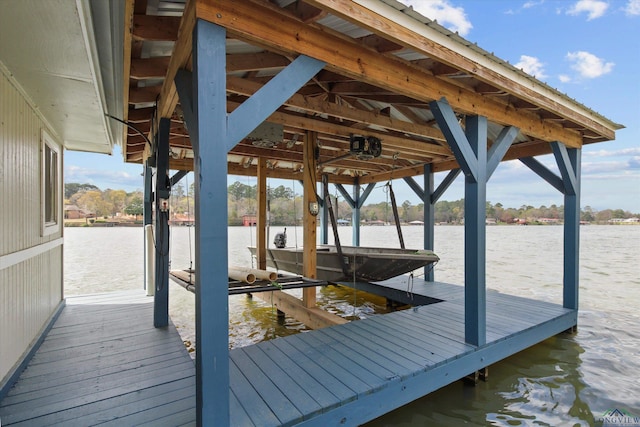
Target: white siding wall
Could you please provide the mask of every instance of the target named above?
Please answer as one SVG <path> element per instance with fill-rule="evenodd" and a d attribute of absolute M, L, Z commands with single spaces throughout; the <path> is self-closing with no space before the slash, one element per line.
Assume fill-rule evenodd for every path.
<path fill-rule="evenodd" d="M 61 242 L 63 227 L 56 233 L 41 237 L 40 149 L 42 130 L 47 127 L 41 118 L 10 79 L 3 72 L 4 68 L 0 66 L 0 384 L 32 343 L 63 297 L 62 248 Z M 42 250 L 43 244 L 54 242 L 53 247 Z M 62 211 L 58 217 L 62 220 Z"/>

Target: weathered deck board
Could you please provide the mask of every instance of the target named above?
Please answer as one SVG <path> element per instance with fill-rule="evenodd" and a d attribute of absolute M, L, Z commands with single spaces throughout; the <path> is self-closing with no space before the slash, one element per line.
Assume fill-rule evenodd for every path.
<path fill-rule="evenodd" d="M 152 327 L 153 300 L 140 291 L 133 291 L 68 298 L 65 308 L 16 384 L 0 404 L 0 417 L 3 426 L 92 425 L 103 423 L 118 425 L 141 425 L 161 419 L 175 425 L 195 422 L 195 367 L 174 326 L 157 329 Z"/>
<path fill-rule="evenodd" d="M 279 390 L 279 395 L 286 395 L 288 387 L 292 390 L 317 390 L 325 391 L 325 397 L 341 395 L 343 400 L 325 407 L 319 412 L 313 404 L 307 412 L 300 404 L 296 407 L 302 414 L 302 425 L 358 425 L 374 418 L 558 333 L 575 324 L 578 312 L 563 308 L 559 305 L 506 295 L 491 291 L 487 293 L 487 345 L 478 348 L 464 343 L 464 292 L 461 286 L 446 285 L 437 290 L 439 284 L 423 283 L 414 287 L 414 292 L 432 292 L 425 296 L 438 297 L 452 296 L 452 300 L 397 312 L 258 344 L 248 348 L 231 350 L 230 355 L 233 362 L 245 359 L 248 353 L 254 355 L 252 370 L 258 367 L 262 372 L 244 372 L 242 389 L 231 386 L 234 396 L 249 392 L 241 401 L 255 425 L 299 424 L 300 418 L 290 407 L 284 408 L 273 398 L 274 388 Z M 231 425 L 246 425 L 246 414 L 231 410 Z M 251 404 L 260 402 L 259 410 L 252 414 Z M 254 423 L 261 416 L 261 423 Z"/>
<path fill-rule="evenodd" d="M 230 409 L 232 426 L 329 425 L 359 425 L 575 325 L 577 312 L 558 305 L 487 291 L 487 344 L 479 349 L 464 342 L 464 292 L 461 286 L 414 280 L 413 292 L 423 297 L 444 301 L 320 330 L 290 336 L 230 351 Z M 91 425 L 195 425 L 195 367 L 174 328 L 153 329 L 151 300 L 138 293 L 119 293 L 72 298 L 18 382 L 0 404 L 2 426 Z M 407 286 L 405 278 L 385 282 L 400 290 Z"/>

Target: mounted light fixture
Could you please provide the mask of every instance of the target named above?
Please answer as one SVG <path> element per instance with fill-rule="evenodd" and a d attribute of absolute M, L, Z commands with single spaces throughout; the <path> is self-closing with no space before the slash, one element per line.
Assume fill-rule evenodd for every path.
<path fill-rule="evenodd" d="M 272 148 L 284 140 L 284 132 L 283 125 L 266 122 L 263 122 L 247 136 L 247 139 L 251 141 L 253 146 L 265 148 Z"/>
<path fill-rule="evenodd" d="M 350 137 L 350 153 L 361 160 L 368 160 L 379 157 L 381 155 L 382 147 L 380 139 L 373 136 L 364 137 L 366 136 L 356 136 L 352 134 Z"/>

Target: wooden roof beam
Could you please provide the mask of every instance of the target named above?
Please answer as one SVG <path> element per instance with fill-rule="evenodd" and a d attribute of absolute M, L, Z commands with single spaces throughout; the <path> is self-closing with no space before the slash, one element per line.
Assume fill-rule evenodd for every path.
<path fill-rule="evenodd" d="M 159 16 L 142 14 L 144 15 L 134 15 L 133 20 L 133 39 L 142 41 L 146 40 L 153 41 L 174 41 L 177 39 L 181 18 L 176 16 Z"/>
<path fill-rule="evenodd" d="M 157 78 L 163 78 L 166 74 L 170 59 L 170 57 L 155 57 L 153 58 L 139 58 L 131 60 L 131 65 L 130 78 L 138 80 Z"/>
<path fill-rule="evenodd" d="M 309 26 L 298 20 L 281 12 L 254 2 L 211 2 L 203 0 L 197 3 L 197 16 L 224 27 L 237 37 L 263 45 L 267 45 L 278 51 L 289 50 L 291 54 L 301 53 L 325 62 L 328 68 L 374 86 L 383 87 L 402 95 L 428 102 L 445 97 L 453 108 L 466 114 L 479 114 L 498 124 L 516 126 L 525 134 L 548 141 L 560 141 L 572 147 L 580 147 L 582 143 L 580 134 L 553 123 L 546 123 L 534 114 L 517 110 L 505 104 L 445 82 L 404 60 L 382 55 L 355 42 L 351 42 L 321 29 Z M 338 4 L 355 5 L 352 1 Z"/>
<path fill-rule="evenodd" d="M 433 127 L 399 120 L 382 115 L 323 100 L 315 97 L 306 97 L 296 94 L 284 103 L 286 105 L 304 110 L 311 113 L 326 114 L 341 119 L 372 124 L 396 131 L 413 135 L 425 137 L 440 141 L 445 141 L 445 138 L 441 131 Z M 260 84 L 247 80 L 229 76 L 227 80 L 227 91 L 245 96 L 251 96 L 262 87 Z"/>
<path fill-rule="evenodd" d="M 563 102 L 559 96 L 552 97 L 539 93 L 543 91 L 553 96 L 553 91 L 537 82 L 540 92 L 531 88 L 531 82 L 522 84 L 496 71 L 489 66 L 483 66 L 480 60 L 471 59 L 473 55 L 477 56 L 482 54 L 469 50 L 469 55 L 462 54 L 435 41 L 435 38 L 423 37 L 410 29 L 397 23 L 389 17 L 361 5 L 356 2 L 337 2 L 333 0 L 305 0 L 312 5 L 357 25 L 365 28 L 380 36 L 407 47 L 415 49 L 430 57 L 471 74 L 489 84 L 495 84 L 506 89 L 512 94 L 550 111 L 555 111 L 570 120 L 575 121 L 611 140 L 615 139 L 614 129 L 619 126 L 591 111 L 591 117 L 585 115 L 576 108 Z M 386 5 L 379 6 L 395 14 L 402 14 Z M 576 146 L 569 140 L 556 139 L 570 146 Z M 502 125 L 512 124 L 522 129 L 526 128 L 516 123 L 506 123 L 499 121 Z M 541 139 L 550 141 L 543 133 Z M 515 70 L 511 73 L 515 76 L 517 72 Z"/>

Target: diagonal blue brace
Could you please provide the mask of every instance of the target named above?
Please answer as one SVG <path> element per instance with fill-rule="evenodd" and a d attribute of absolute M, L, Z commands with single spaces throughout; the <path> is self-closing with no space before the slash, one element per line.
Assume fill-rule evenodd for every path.
<path fill-rule="evenodd" d="M 444 135 L 465 175 L 470 176 L 476 181 L 478 180 L 477 159 L 475 154 L 471 148 L 464 132 L 460 126 L 457 118 L 454 112 L 446 100 L 443 98 L 438 101 L 434 101 L 429 104 L 432 112 L 440 128 Z M 450 141 L 456 141 L 453 145 Z"/>
<path fill-rule="evenodd" d="M 197 130 L 198 130 L 196 118 L 194 114 L 194 108 L 193 104 L 195 97 L 193 92 L 194 88 L 193 81 L 193 72 L 183 69 L 179 69 L 176 74 L 174 81 L 180 102 L 186 127 L 189 133 L 192 146 L 195 152 L 198 148 L 197 144 L 198 138 Z"/>
<path fill-rule="evenodd" d="M 228 130 L 226 144 L 228 152 L 238 143 L 263 122 L 278 108 L 295 93 L 327 64 L 323 62 L 304 55 L 299 55 L 296 59 L 261 88 L 229 115 L 228 122 Z"/>
<path fill-rule="evenodd" d="M 335 184 L 335 186 L 352 209 L 356 206 L 355 202 L 346 190 L 342 184 Z"/>
<path fill-rule="evenodd" d="M 552 142 L 551 145 L 557 163 L 565 186 L 565 194 L 574 195 L 577 193 L 577 185 L 576 174 L 574 169 L 574 165 L 571 160 L 566 146 L 558 142 Z"/>
<path fill-rule="evenodd" d="M 407 184 L 414 192 L 418 197 L 420 200 L 424 201 L 425 197 L 425 192 L 420 186 L 414 179 L 413 177 L 403 177 L 404 180 Z"/>
<path fill-rule="evenodd" d="M 452 169 L 438 186 L 431 194 L 431 203 L 434 204 L 438 201 L 444 193 L 461 173 L 461 169 L 457 168 L 456 169 Z"/>
<path fill-rule="evenodd" d="M 504 128 L 498 136 L 496 140 L 487 153 L 487 180 L 490 178 L 514 141 L 519 131 L 517 127 L 510 126 Z"/>
<path fill-rule="evenodd" d="M 535 173 L 542 178 L 559 191 L 564 194 L 565 188 L 563 180 L 554 173 L 533 157 L 526 157 L 524 158 L 520 158 L 519 160 Z"/>

